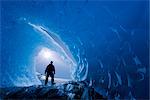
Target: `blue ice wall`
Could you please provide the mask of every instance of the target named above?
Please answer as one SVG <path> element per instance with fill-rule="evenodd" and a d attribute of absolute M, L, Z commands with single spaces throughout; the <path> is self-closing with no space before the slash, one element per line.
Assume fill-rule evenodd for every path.
<path fill-rule="evenodd" d="M 30 22 L 45 27 L 59 35 L 64 42 L 69 48 L 77 62 L 82 65 L 88 62 L 88 71 L 89 69 L 87 80 L 91 79 L 95 80 L 94 85 L 96 90 L 104 95 L 110 95 L 110 99 L 115 94 L 116 97 L 129 98 L 131 99 L 136 98 L 148 98 L 149 88 L 149 55 L 148 57 L 149 49 L 149 28 L 148 17 L 149 19 L 148 10 L 148 0 L 140 1 L 87 1 L 89 0 L 74 2 L 76 1 L 55 1 L 50 1 L 15 1 L 5 1 L 1 2 L 1 28 L 2 32 L 1 47 L 1 71 L 0 75 L 1 81 L 1 86 L 28 85 L 37 84 L 41 83 L 36 79 L 35 72 L 33 65 L 34 64 L 32 59 L 35 49 L 39 44 L 47 46 L 48 44 L 45 40 L 45 38 L 41 38 L 40 34 L 37 35 L 37 32 L 27 24 L 26 24 L 21 20 L 25 19 Z M 77 66 L 75 71 L 73 71 L 74 77 L 75 79 L 80 80 L 80 77 L 84 76 L 85 73 L 79 73 L 82 67 Z M 80 59 L 85 59 L 86 57 L 87 61 L 85 60 L 80 61 Z"/>

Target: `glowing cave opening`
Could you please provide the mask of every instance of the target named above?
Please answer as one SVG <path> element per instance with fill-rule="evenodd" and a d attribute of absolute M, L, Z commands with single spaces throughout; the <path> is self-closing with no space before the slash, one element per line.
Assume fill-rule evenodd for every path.
<path fill-rule="evenodd" d="M 56 72 L 55 77 L 56 78 L 71 79 L 71 68 L 69 67 L 72 67 L 67 64 L 69 63 L 67 63 L 62 55 L 55 51 L 50 49 L 51 48 L 43 47 L 39 50 L 39 51 L 36 57 L 35 58 L 35 62 L 36 72 L 41 74 L 44 75 L 45 70 L 47 66 L 50 62 L 51 61 L 55 62 L 53 63 L 55 67 Z"/>

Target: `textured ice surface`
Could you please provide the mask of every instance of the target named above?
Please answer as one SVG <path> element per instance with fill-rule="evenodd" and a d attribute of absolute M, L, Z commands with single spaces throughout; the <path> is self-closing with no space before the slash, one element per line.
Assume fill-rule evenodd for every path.
<path fill-rule="evenodd" d="M 93 79 L 94 83 L 93 84 L 97 90 L 105 95 L 114 95 L 109 98 L 131 98 L 129 99 L 138 98 L 148 98 L 149 94 L 149 55 L 148 57 L 149 49 L 149 43 L 148 36 L 149 28 L 148 17 L 149 19 L 148 10 L 148 1 L 87 1 L 81 1 L 77 2 L 73 1 L 56 1 L 51 0 L 51 1 L 38 2 L 38 1 L 20 1 L 13 2 L 5 1 L 2 2 L 1 11 L 2 14 L 1 19 L 1 45 L 1 63 L 0 76 L 1 80 L 0 85 L 1 87 L 8 86 L 26 86 L 30 85 L 41 84 L 35 75 L 36 69 L 34 58 L 38 51 L 40 50 L 36 49 L 40 46 L 44 47 L 49 48 L 62 54 L 64 59 L 65 59 L 71 63 L 74 63 L 71 70 L 73 79 L 78 80 Z M 27 23 L 30 22 L 30 25 Z M 40 30 L 34 29 L 36 28 Z M 52 38 L 51 40 L 48 38 Z"/>

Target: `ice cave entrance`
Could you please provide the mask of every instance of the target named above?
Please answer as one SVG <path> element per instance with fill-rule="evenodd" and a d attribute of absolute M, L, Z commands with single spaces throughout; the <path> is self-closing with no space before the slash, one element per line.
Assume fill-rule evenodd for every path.
<path fill-rule="evenodd" d="M 70 80 L 71 78 L 71 74 L 70 67 L 67 63 L 63 58 L 63 56 L 62 56 L 57 52 L 51 49 L 46 47 L 42 47 L 42 49 L 41 47 L 35 58 L 36 73 L 37 72 L 39 74 L 44 75 L 45 71 L 45 70 L 47 66 L 50 62 L 51 61 L 53 61 L 53 63 L 55 67 L 56 72 L 55 77 L 55 78 L 68 79 Z"/>

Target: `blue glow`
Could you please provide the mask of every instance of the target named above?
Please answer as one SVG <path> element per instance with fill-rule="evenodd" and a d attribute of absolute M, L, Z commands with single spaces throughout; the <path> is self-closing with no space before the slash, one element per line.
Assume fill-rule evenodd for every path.
<path fill-rule="evenodd" d="M 94 88 L 100 93 L 108 96 L 111 90 L 116 89 L 121 97 L 126 99 L 141 98 L 149 98 L 149 29 L 148 0 L 126 1 L 114 1 L 110 0 L 102 1 L 83 0 L 79 1 L 66 1 L 68 0 L 56 1 L 52 0 L 38 1 L 33 0 L 29 1 L 9 1 L 1 1 L 1 48 L 0 83 L 0 87 L 19 86 L 24 86 L 37 85 L 41 84 L 40 80 L 36 77 L 36 72 L 42 69 L 39 64 L 44 67 L 50 60 L 55 60 L 60 57 L 60 60 L 54 61 L 59 67 L 64 66 L 62 69 L 58 69 L 57 77 L 70 78 L 75 81 L 90 80 L 94 80 Z M 44 62 L 37 63 L 40 59 Z M 56 68 L 56 74 L 57 72 L 57 66 Z"/>

